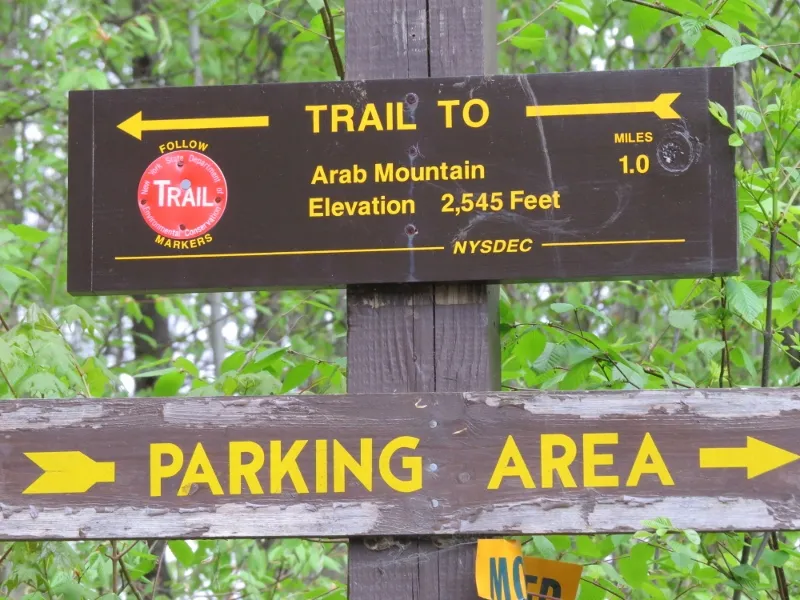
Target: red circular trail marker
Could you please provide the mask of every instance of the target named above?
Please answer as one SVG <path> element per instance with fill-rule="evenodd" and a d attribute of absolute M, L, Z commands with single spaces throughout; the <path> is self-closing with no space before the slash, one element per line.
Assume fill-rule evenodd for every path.
<path fill-rule="evenodd" d="M 176 239 L 192 239 L 209 232 L 221 218 L 227 205 L 227 186 L 224 175 L 218 165 L 211 158 L 199 152 L 183 150 L 161 155 L 149 165 L 140 181 L 137 201 L 144 220 L 153 231 L 167 238 Z"/>

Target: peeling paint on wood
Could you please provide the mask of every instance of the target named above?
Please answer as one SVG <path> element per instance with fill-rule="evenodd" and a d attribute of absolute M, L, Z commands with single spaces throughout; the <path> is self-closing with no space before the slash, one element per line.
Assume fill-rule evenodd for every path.
<path fill-rule="evenodd" d="M 107 400 L 26 400 L 0 403 L 0 539 L 74 539 L 192 537 L 234 537 L 573 533 L 635 531 L 645 519 L 666 516 L 678 526 L 706 530 L 800 529 L 800 461 L 792 461 L 748 480 L 746 467 L 699 468 L 700 448 L 745 448 L 749 436 L 792 453 L 800 453 L 800 392 L 793 389 L 746 389 L 580 393 L 420 393 L 282 397 Z M 44 471 L 24 453 L 80 451 L 96 462 L 114 461 L 116 481 L 95 483 L 86 493 L 22 494 Z M 316 492 L 314 440 L 328 440 L 328 490 L 333 490 L 332 445 L 335 438 L 358 461 L 363 437 L 373 440 L 372 492 L 348 471 L 343 492 Z M 251 441 L 265 449 L 265 466 L 255 474 L 265 493 L 253 493 L 245 480 L 242 494 L 230 493 L 230 442 Z M 401 457 L 419 457 L 422 488 L 408 493 L 396 491 L 380 476 L 379 454 L 388 441 L 404 435 L 419 439 L 417 448 L 401 449 L 389 459 L 395 476 L 406 479 L 410 472 Z M 542 435 L 563 434 L 577 446 L 576 458 L 567 466 L 578 486 L 570 489 L 556 471 L 548 488 L 542 477 Z M 310 493 L 299 493 L 289 476 L 283 477 L 283 493 L 270 493 L 270 444 L 280 439 L 284 455 L 294 440 L 309 440 L 296 462 Z M 164 477 L 161 497 L 150 496 L 152 443 L 174 443 L 183 454 L 183 465 L 174 476 Z M 497 490 L 486 489 L 508 437 L 512 436 L 536 486 L 526 489 L 520 476 L 506 476 Z M 213 496 L 210 485 L 195 482 L 188 496 L 176 495 L 198 441 L 203 447 L 224 493 Z M 635 487 L 627 482 L 646 433 L 652 437 L 675 484 L 667 486 L 656 474 L 644 473 Z M 616 486 L 585 485 L 586 458 L 592 455 L 610 455 L 611 464 L 592 467 L 597 475 L 619 477 Z M 587 450 L 585 435 L 617 433 L 618 439 Z"/>

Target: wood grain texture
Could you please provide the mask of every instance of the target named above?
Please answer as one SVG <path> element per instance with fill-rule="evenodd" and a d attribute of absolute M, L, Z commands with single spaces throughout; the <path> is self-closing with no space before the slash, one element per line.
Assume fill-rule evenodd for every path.
<path fill-rule="evenodd" d="M 348 391 L 355 392 L 485 390 L 500 386 L 497 289 L 480 283 L 467 285 L 415 285 L 404 287 L 348 287 Z M 494 3 L 487 0 L 358 0 L 347 0 L 347 78 L 405 78 L 417 76 L 454 76 L 483 74 L 494 53 L 487 54 L 485 49 L 494 46 Z M 349 555 L 349 598 L 358 600 L 385 596 L 400 599 L 475 598 L 474 571 L 475 544 L 467 542 L 442 551 L 431 539 L 411 539 L 400 549 L 382 550 L 361 540 L 351 540 Z"/>
<path fill-rule="evenodd" d="M 447 565 L 469 564 L 470 540 L 446 536 L 510 535 L 636 531 L 644 520 L 666 515 L 678 527 L 705 530 L 794 530 L 800 527 L 800 460 L 748 479 L 745 468 L 699 468 L 700 448 L 743 448 L 749 436 L 800 454 L 800 391 L 793 389 L 754 389 L 571 393 L 507 393 L 493 392 L 380 394 L 300 397 L 5 401 L 0 407 L 0 539 L 194 538 L 328 536 L 439 536 L 448 553 L 426 541 L 368 540 L 368 546 L 353 551 L 373 558 L 371 565 L 352 563 L 363 573 L 372 573 L 371 586 L 394 577 L 386 568 L 402 542 L 404 560 L 418 561 L 422 573 L 431 561 L 440 577 L 450 577 Z M 43 472 L 25 453 L 80 451 L 96 461 L 114 461 L 117 474 L 114 483 L 98 483 L 83 494 L 22 494 Z M 315 488 L 314 440 L 337 440 L 358 458 L 361 438 L 373 439 L 372 490 L 347 473 L 344 490 L 321 492 Z M 379 475 L 379 454 L 389 440 L 408 435 L 420 440 L 415 450 L 401 450 L 390 460 L 397 477 L 408 476 L 400 457 L 420 457 L 423 487 L 408 493 L 394 491 Z M 231 493 L 229 444 L 248 440 L 264 448 L 266 462 L 256 475 L 264 493 L 243 485 L 243 493 Z M 577 456 L 568 469 L 578 485 L 569 488 L 559 474 L 547 486 L 542 475 L 542 435 L 565 434 L 576 444 Z M 310 491 L 301 494 L 286 476 L 280 493 L 270 491 L 270 441 L 280 441 L 284 452 L 295 440 L 309 440 L 296 463 Z M 164 479 L 161 496 L 150 494 L 150 448 L 153 443 L 173 443 L 184 453 L 181 472 Z M 487 486 L 508 435 L 512 435 L 537 487 L 525 488 L 518 477 L 506 477 L 497 490 Z M 636 485 L 628 485 L 628 476 L 646 433 L 652 437 L 675 483 L 669 486 L 652 474 L 644 474 Z M 224 493 L 215 496 L 207 484 L 193 485 L 188 495 L 177 495 L 197 442 L 201 442 Z M 596 467 L 597 474 L 619 477 L 617 486 L 589 485 L 585 480 L 587 434 L 617 434 L 617 442 L 600 444 L 595 453 L 611 455 L 611 464 Z M 445 588 L 442 580 L 421 585 Z M 332 485 L 334 468 L 325 468 Z"/>

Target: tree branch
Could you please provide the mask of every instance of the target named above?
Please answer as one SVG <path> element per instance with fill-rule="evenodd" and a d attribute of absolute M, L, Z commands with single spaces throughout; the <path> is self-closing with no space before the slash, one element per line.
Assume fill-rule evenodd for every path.
<path fill-rule="evenodd" d="M 337 74 L 342 81 L 345 77 L 345 72 L 342 58 L 336 40 L 333 18 L 328 0 L 323 0 L 323 7 L 320 12 L 326 32 L 329 47 L 333 59 Z"/>
<path fill-rule="evenodd" d="M 625 2 L 631 3 L 670 14 L 674 16 L 682 17 L 686 16 L 683 13 L 663 5 L 650 3 L 644 0 L 622 0 Z M 759 56 L 796 78 L 800 79 L 800 72 L 796 72 L 789 67 L 783 64 L 778 60 L 767 54 L 763 54 Z M 719 30 L 709 25 L 705 25 L 704 28 L 721 37 L 725 37 Z"/>

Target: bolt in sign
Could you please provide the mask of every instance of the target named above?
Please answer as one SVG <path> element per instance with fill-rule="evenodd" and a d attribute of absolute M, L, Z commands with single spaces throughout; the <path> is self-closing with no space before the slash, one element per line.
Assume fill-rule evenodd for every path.
<path fill-rule="evenodd" d="M 148 166 L 140 181 L 138 193 L 138 201 L 141 214 L 150 228 L 164 237 L 174 239 L 193 239 L 210 231 L 223 215 L 227 202 L 227 185 L 221 169 L 211 158 L 199 152 L 186 150 L 167 153 L 159 157 Z"/>

